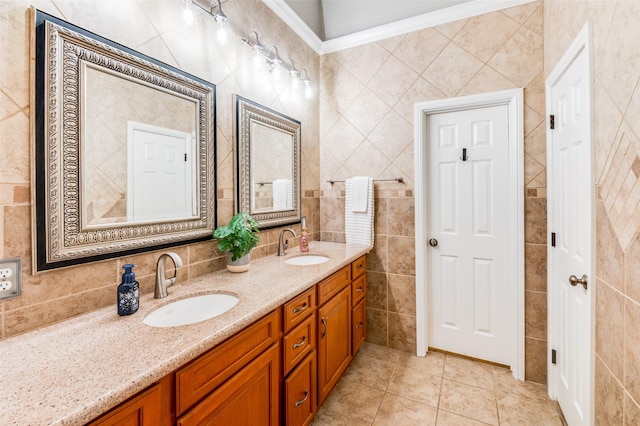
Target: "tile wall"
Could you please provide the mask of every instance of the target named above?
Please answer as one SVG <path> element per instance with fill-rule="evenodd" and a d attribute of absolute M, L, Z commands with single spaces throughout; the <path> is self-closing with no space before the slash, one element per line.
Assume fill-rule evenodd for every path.
<path fill-rule="evenodd" d="M 594 89 L 594 127 L 597 201 L 596 210 L 596 234 L 597 238 L 596 259 L 595 350 L 595 424 L 620 425 L 638 424 L 640 419 L 640 287 L 636 278 L 640 270 L 640 181 L 640 54 L 638 18 L 640 14 L 640 2 L 627 0 L 585 1 L 545 0 L 545 74 L 549 74 L 587 21 L 591 22 L 593 39 Z"/>
<path fill-rule="evenodd" d="M 344 241 L 344 184 L 329 185 L 326 181 L 364 174 L 379 179 L 403 176 L 405 183 L 376 183 L 375 249 L 368 257 L 368 296 L 367 303 L 368 341 L 411 352 L 415 350 L 416 329 L 415 295 L 414 172 L 413 107 L 417 102 L 524 87 L 525 170 L 526 334 L 526 379 L 546 383 L 546 207 L 543 45 L 543 2 L 535 2 L 411 33 L 321 56 L 320 129 L 321 235 L 324 240 Z"/>
<path fill-rule="evenodd" d="M 102 307 L 115 304 L 115 294 L 124 262 L 137 264 L 136 272 L 144 293 L 153 290 L 155 264 L 160 252 L 154 252 L 37 274 L 31 273 L 31 200 L 29 115 L 31 109 L 29 91 L 32 84 L 29 73 L 30 5 L 171 65 L 182 69 L 217 85 L 217 130 L 218 224 L 226 224 L 234 212 L 234 149 L 232 113 L 232 94 L 236 93 L 302 121 L 302 212 L 307 215 L 311 237 L 319 240 L 319 104 L 317 98 L 317 86 L 319 79 L 319 57 L 259 0 L 227 0 L 222 4 L 231 24 L 230 45 L 218 46 L 215 41 L 216 26 L 212 18 L 193 7 L 195 18 L 193 25 L 187 26 L 182 18 L 183 2 L 178 0 L 112 0 L 99 2 L 88 0 L 57 0 L 45 1 L 1 0 L 0 7 L 0 159 L 0 258 L 21 257 L 23 262 L 23 288 L 21 297 L 0 302 L 0 339 L 6 338 Z M 240 42 L 251 31 L 257 31 L 264 46 L 277 45 L 281 56 L 294 58 L 296 65 L 307 70 L 316 87 L 316 96 L 310 100 L 292 94 L 288 81 L 272 81 L 265 70 L 255 70 L 252 64 L 252 51 Z M 224 268 L 224 261 L 214 242 L 203 242 L 174 248 L 186 264 L 178 273 L 182 280 Z M 278 229 L 261 233 L 259 246 L 253 253 L 254 257 L 275 253 Z"/>

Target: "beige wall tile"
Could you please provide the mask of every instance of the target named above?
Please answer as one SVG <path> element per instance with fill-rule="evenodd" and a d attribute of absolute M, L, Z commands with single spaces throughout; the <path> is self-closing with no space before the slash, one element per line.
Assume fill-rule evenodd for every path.
<path fill-rule="evenodd" d="M 546 340 L 547 336 L 547 293 L 529 291 L 525 291 L 525 336 L 541 340 Z"/>
<path fill-rule="evenodd" d="M 547 344 L 546 340 L 542 340 L 526 337 L 525 340 L 525 380 L 543 384 L 547 383 Z"/>
<path fill-rule="evenodd" d="M 623 421 L 625 425 L 631 425 L 640 424 L 640 407 L 626 392 L 624 395 L 624 419 Z"/>
<path fill-rule="evenodd" d="M 368 87 L 377 95 L 390 106 L 394 106 L 404 95 L 408 89 L 412 86 L 417 79 L 419 75 L 414 71 L 395 57 L 390 56 L 370 81 Z"/>
<path fill-rule="evenodd" d="M 525 198 L 525 243 L 542 244 L 546 244 L 547 237 L 546 232 L 546 210 L 547 206 L 546 199 L 542 198 Z"/>
<path fill-rule="evenodd" d="M 367 274 L 366 304 L 367 308 L 373 308 L 386 311 L 388 308 L 388 274 L 380 272 L 376 272 L 368 271 Z"/>
<path fill-rule="evenodd" d="M 545 292 L 547 291 L 547 247 L 543 245 L 525 244 L 525 284 L 526 290 L 532 291 Z"/>
<path fill-rule="evenodd" d="M 457 95 L 460 91 L 471 79 L 482 66 L 482 62 L 477 59 L 472 55 L 457 45 L 450 43 L 432 63 L 429 67 L 422 75 L 425 79 L 438 88 L 449 97 Z"/>
<path fill-rule="evenodd" d="M 394 56 L 414 70 L 417 74 L 422 74 L 436 57 L 440 54 L 444 47 L 448 44 L 449 40 L 436 30 L 429 28 L 422 30 L 413 32 L 406 35 L 398 46 L 393 51 Z"/>
<path fill-rule="evenodd" d="M 527 28 L 521 27 L 501 48 L 491 59 L 488 64 L 494 68 L 500 70 L 507 78 L 521 87 L 527 86 L 543 69 L 543 37 Z"/>
<path fill-rule="evenodd" d="M 601 359 L 618 380 L 622 381 L 624 374 L 624 366 L 623 359 L 618 355 L 624 351 L 625 299 L 623 295 L 599 279 L 596 284 L 596 303 L 595 308 L 596 322 L 599 326 L 596 328 L 595 339 L 596 351 Z"/>
<path fill-rule="evenodd" d="M 626 298 L 624 314 L 625 315 L 624 324 L 624 378 L 623 383 L 626 390 L 636 401 L 640 400 L 640 351 L 637 350 L 640 346 L 640 305 Z"/>
<path fill-rule="evenodd" d="M 385 346 L 389 346 L 388 331 L 389 327 L 388 322 L 388 312 L 384 310 L 375 309 L 367 307 L 366 311 L 367 323 L 367 328 L 366 341 L 375 344 Z"/>
<path fill-rule="evenodd" d="M 624 289 L 624 270 L 623 266 L 624 258 L 624 253 L 621 248 L 616 237 L 615 232 L 610 223 L 602 202 L 596 202 L 596 273 L 598 277 L 606 282 L 613 287 L 621 291 Z M 628 268 L 632 268 L 631 264 Z"/>
<path fill-rule="evenodd" d="M 415 351 L 416 345 L 416 317 L 412 316 L 388 312 L 388 336 L 389 340 L 388 345 L 389 347 L 407 352 Z"/>
<path fill-rule="evenodd" d="M 397 236 L 388 236 L 388 272 L 395 274 L 408 275 L 415 275 L 415 238 L 411 237 Z"/>
<path fill-rule="evenodd" d="M 468 20 L 464 26 L 456 35 L 453 40 L 458 45 L 482 61 L 487 62 L 514 34 L 521 25 L 517 21 L 507 18 L 507 15 L 499 11 L 476 16 Z M 478 34 L 484 35 L 479 38 Z"/>
<path fill-rule="evenodd" d="M 600 359 L 596 357 L 595 374 L 595 424 L 609 425 L 622 424 L 623 420 L 623 390 L 619 383 L 610 373 Z"/>
<path fill-rule="evenodd" d="M 416 314 L 416 301 L 415 280 L 415 276 L 389 274 L 388 287 L 388 308 L 390 312 L 398 313 L 415 316 Z"/>

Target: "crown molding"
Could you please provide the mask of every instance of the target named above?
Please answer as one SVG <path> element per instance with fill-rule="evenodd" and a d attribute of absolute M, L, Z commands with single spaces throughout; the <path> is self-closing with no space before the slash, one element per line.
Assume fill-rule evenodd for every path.
<path fill-rule="evenodd" d="M 262 0 L 271 9 L 319 55 L 330 53 L 350 48 L 391 37 L 484 14 L 528 3 L 534 2 L 539 0 L 475 0 L 436 11 L 419 15 L 392 23 L 329 40 L 323 42 L 283 0 Z"/>
<path fill-rule="evenodd" d="M 322 55 L 322 48 L 323 42 L 307 25 L 285 2 L 284 0 L 263 0 L 264 3 L 277 15 L 299 36 L 303 39 L 303 41 L 317 53 Z"/>

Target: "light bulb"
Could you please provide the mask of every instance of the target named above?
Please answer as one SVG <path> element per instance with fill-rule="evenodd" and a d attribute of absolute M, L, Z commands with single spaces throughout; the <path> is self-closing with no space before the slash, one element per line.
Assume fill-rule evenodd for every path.
<path fill-rule="evenodd" d="M 192 25 L 194 21 L 194 17 L 191 6 L 192 6 L 192 0 L 183 0 L 184 2 L 183 14 L 183 18 L 185 22 L 188 26 Z"/>
<path fill-rule="evenodd" d="M 217 41 L 219 44 L 224 46 L 228 44 L 229 40 L 228 33 L 227 29 L 225 25 L 220 25 L 217 31 Z"/>
<path fill-rule="evenodd" d="M 313 95 L 313 90 L 310 84 L 305 84 L 305 96 L 307 99 L 311 99 Z"/>

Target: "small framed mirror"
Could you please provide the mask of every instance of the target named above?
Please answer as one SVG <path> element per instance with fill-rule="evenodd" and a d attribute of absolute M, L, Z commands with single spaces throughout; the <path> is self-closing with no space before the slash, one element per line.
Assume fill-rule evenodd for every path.
<path fill-rule="evenodd" d="M 235 110 L 237 153 L 237 171 L 238 211 L 247 212 L 260 223 L 261 229 L 300 222 L 301 213 L 301 188 L 300 175 L 301 125 L 299 121 L 235 94 Z"/>
<path fill-rule="evenodd" d="M 40 271 L 211 238 L 216 223 L 215 176 L 215 85 L 40 11 L 32 9 L 35 29 L 35 111 L 34 130 L 35 140 L 34 177 L 35 186 L 34 215 L 34 271 Z"/>

